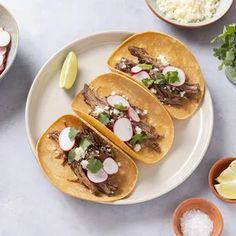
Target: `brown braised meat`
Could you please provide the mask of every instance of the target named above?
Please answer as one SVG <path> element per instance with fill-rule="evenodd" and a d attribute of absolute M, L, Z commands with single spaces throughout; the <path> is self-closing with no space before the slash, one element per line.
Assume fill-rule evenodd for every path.
<path fill-rule="evenodd" d="M 132 61 L 126 58 L 122 57 L 118 63 L 116 63 L 115 68 L 118 70 L 122 71 L 126 73 L 130 73 L 132 67 L 136 65 L 137 64 Z"/>

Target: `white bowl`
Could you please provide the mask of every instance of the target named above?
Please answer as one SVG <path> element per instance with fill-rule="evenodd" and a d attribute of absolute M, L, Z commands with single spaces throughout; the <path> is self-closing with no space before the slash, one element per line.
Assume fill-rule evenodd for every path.
<path fill-rule="evenodd" d="M 175 20 L 169 18 L 159 9 L 157 3 L 156 5 L 156 0 L 146 0 L 146 2 L 147 4 L 154 14 L 164 21 L 170 24 L 181 27 L 193 28 L 200 27 L 211 24 L 220 19 L 227 13 L 232 5 L 233 1 L 234 0 L 221 0 L 219 1 L 219 5 L 217 9 L 215 15 L 214 13 L 213 17 L 206 19 L 200 22 L 188 23 L 181 23 Z"/>
<path fill-rule="evenodd" d="M 5 69 L 0 76 L 0 81 L 1 81 L 9 70 L 13 63 L 14 59 L 15 59 L 18 47 L 18 43 L 19 33 L 17 24 L 14 18 L 11 14 L 4 6 L 0 4 L 0 27 L 2 27 L 11 34 L 11 45 Z"/>

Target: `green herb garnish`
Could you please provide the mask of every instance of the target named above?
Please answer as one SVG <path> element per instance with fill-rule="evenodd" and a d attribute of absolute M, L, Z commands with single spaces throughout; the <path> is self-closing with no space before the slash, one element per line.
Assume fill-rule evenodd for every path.
<path fill-rule="evenodd" d="M 221 62 L 222 61 L 221 65 L 219 67 L 220 71 L 224 66 L 230 66 L 234 68 L 236 67 L 236 24 L 231 24 L 225 27 L 224 28 L 223 33 L 214 38 L 211 42 L 212 43 L 217 42 L 222 43 L 220 47 L 218 48 L 214 48 L 214 56 L 218 58 Z"/>
<path fill-rule="evenodd" d="M 167 83 L 165 76 L 166 75 L 159 73 L 161 74 L 159 74 L 155 77 L 154 84 L 163 84 Z"/>
<path fill-rule="evenodd" d="M 142 142 L 146 135 L 145 135 L 141 133 L 139 134 L 137 134 L 133 135 L 133 136 L 130 141 L 130 144 L 133 146 L 138 143 Z"/>
<path fill-rule="evenodd" d="M 69 134 L 68 135 L 70 140 L 73 141 L 75 138 L 78 132 L 78 130 L 73 127 L 71 127 L 69 131 Z"/>
<path fill-rule="evenodd" d="M 98 119 L 102 124 L 107 125 L 110 121 L 110 115 L 108 113 L 104 112 L 103 112 L 98 115 Z"/>
<path fill-rule="evenodd" d="M 68 159 L 70 162 L 73 161 L 76 155 L 75 151 L 75 147 L 74 149 L 70 150 L 68 154 Z"/>
<path fill-rule="evenodd" d="M 177 82 L 178 80 L 179 82 L 178 71 L 170 71 L 165 74 L 165 78 L 168 84 Z"/>
<path fill-rule="evenodd" d="M 137 66 L 141 68 L 143 70 L 151 70 L 153 67 L 153 65 L 144 63 L 142 64 L 138 64 Z"/>
<path fill-rule="evenodd" d="M 119 110 L 127 110 L 127 106 L 125 106 L 121 103 L 117 104 L 115 104 L 114 107 Z"/>
<path fill-rule="evenodd" d="M 102 162 L 100 160 L 93 158 L 88 160 L 87 168 L 90 172 L 95 173 L 97 173 L 103 166 Z"/>
<path fill-rule="evenodd" d="M 147 87 L 151 86 L 153 84 L 154 80 L 150 78 L 144 78 L 146 79 L 142 79 L 142 83 Z"/>
<path fill-rule="evenodd" d="M 79 146 L 84 150 L 85 150 L 92 145 L 93 145 L 93 142 L 90 140 L 86 138 L 85 138 L 80 141 L 80 145 Z"/>

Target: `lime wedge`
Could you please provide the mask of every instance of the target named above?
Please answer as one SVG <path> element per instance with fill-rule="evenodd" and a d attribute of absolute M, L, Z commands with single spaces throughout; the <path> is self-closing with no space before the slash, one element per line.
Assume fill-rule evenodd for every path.
<path fill-rule="evenodd" d="M 229 182 L 236 181 L 236 172 L 233 171 L 230 165 L 229 167 L 222 172 L 216 179 L 219 183 L 225 183 Z"/>
<path fill-rule="evenodd" d="M 236 199 L 236 180 L 235 182 L 231 182 L 220 184 L 218 184 L 214 185 L 216 190 L 217 190 L 218 193 L 223 197 L 227 199 Z"/>
<path fill-rule="evenodd" d="M 61 71 L 59 83 L 60 88 L 70 89 L 73 85 L 75 81 L 77 73 L 78 67 L 77 57 L 76 57 L 75 53 L 71 51 L 67 56 L 63 64 Z"/>

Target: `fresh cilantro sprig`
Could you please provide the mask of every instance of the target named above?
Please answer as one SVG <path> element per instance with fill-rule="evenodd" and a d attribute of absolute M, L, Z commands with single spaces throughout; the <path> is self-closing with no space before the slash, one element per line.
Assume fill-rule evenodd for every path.
<path fill-rule="evenodd" d="M 125 106 L 121 103 L 117 104 L 114 105 L 114 106 L 116 109 L 120 110 L 124 111 L 122 110 L 127 110 L 127 106 Z"/>
<path fill-rule="evenodd" d="M 221 62 L 219 69 L 222 70 L 224 66 L 230 66 L 234 68 L 236 67 L 236 24 L 231 24 L 225 27 L 224 26 L 223 32 L 212 40 L 211 43 L 213 43 L 217 42 L 222 44 L 217 48 L 214 48 L 214 56 L 218 58 Z"/>
<path fill-rule="evenodd" d="M 136 65 L 141 68 L 143 70 L 151 70 L 153 67 L 153 65 L 144 63 Z"/>
<path fill-rule="evenodd" d="M 79 145 L 83 150 L 87 150 L 87 148 L 91 146 L 92 144 L 93 146 L 93 142 L 90 140 L 86 138 L 85 138 L 81 140 Z"/>
<path fill-rule="evenodd" d="M 110 115 L 108 113 L 104 112 L 103 112 L 98 115 L 98 119 L 102 124 L 107 125 L 110 121 Z"/>
<path fill-rule="evenodd" d="M 146 135 L 145 135 L 141 133 L 139 134 L 137 134 L 133 135 L 133 136 L 130 141 L 130 144 L 133 146 L 138 143 L 142 142 Z"/>
<path fill-rule="evenodd" d="M 97 173 L 103 166 L 102 162 L 100 160 L 93 158 L 92 158 L 88 160 L 88 163 L 86 168 L 91 172 L 93 173 Z"/>
<path fill-rule="evenodd" d="M 69 134 L 68 135 L 70 140 L 73 141 L 75 138 L 78 132 L 78 130 L 76 129 L 77 128 L 71 127 L 69 131 Z"/>
<path fill-rule="evenodd" d="M 165 74 L 165 78 L 168 84 L 178 82 L 179 81 L 178 72 L 179 71 L 170 71 Z"/>

